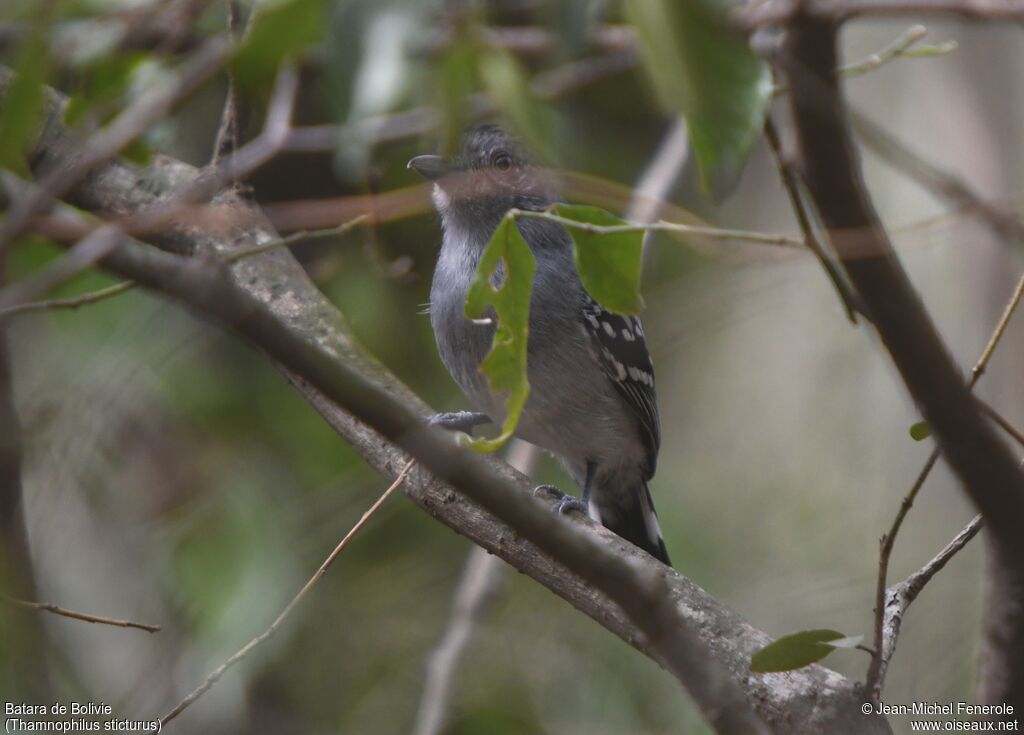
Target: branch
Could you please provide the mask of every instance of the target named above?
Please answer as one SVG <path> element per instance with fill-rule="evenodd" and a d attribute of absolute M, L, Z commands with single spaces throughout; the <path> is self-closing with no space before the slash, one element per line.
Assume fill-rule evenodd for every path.
<path fill-rule="evenodd" d="M 820 242 L 800 192 L 800 184 L 798 174 L 783 153 L 781 141 L 770 115 L 766 117 L 764 130 L 766 138 L 804 239 L 805 245 L 819 261 L 840 298 L 850 322 L 856 324 L 856 314 L 863 311 L 832 259 Z"/>
<path fill-rule="evenodd" d="M 896 257 L 864 187 L 859 164 L 848 131 L 846 113 L 835 72 L 821 73 L 836 68 L 836 22 L 807 13 L 793 15 L 781 63 L 787 76 L 801 171 L 841 262 L 908 389 L 935 434 L 944 457 L 987 522 L 998 552 L 1011 574 L 1024 579 L 1024 537 L 1019 533 L 1024 520 L 1024 480 L 1015 460 L 981 412 Z M 1003 700 L 1024 707 L 1024 660 Z M 1024 606 L 1019 606 L 1015 627 L 1024 636 Z M 1024 644 L 1007 650 L 1016 651 L 1024 649 Z"/>
<path fill-rule="evenodd" d="M 38 602 L 20 599 L 4 594 L 0 594 L 9 603 L 22 607 L 51 613 L 60 616 L 96 624 L 100 624 L 117 627 L 141 629 L 150 633 L 155 633 L 161 631 L 161 626 L 157 625 L 136 622 L 128 620 L 111 618 L 93 615 L 61 607 L 51 603 Z"/>
<path fill-rule="evenodd" d="M 860 715 L 860 696 L 852 683 L 820 665 L 783 675 L 753 676 L 748 671 L 750 656 L 771 640 L 683 576 L 659 564 L 613 534 L 587 520 L 553 517 L 545 503 L 531 499 L 532 484 L 502 463 L 479 457 L 453 445 L 451 436 L 428 431 L 421 423 L 428 407 L 356 345 L 337 311 L 314 287 L 299 264 L 284 250 L 245 260 L 232 266 L 233 284 L 207 259 L 184 259 L 137 245 L 127 245 L 112 252 L 107 265 L 157 290 L 184 290 L 199 311 L 234 327 L 264 349 L 311 404 L 377 471 L 392 479 L 412 452 L 430 471 L 414 470 L 401 489 L 426 512 L 548 587 L 597 622 L 690 683 L 703 706 L 735 696 L 737 686 L 745 693 L 728 715 L 744 718 L 749 700 L 775 733 L 794 733 L 794 721 L 804 733 L 889 733 L 885 719 Z M 75 204 L 96 211 L 134 211 L 193 183 L 199 174 L 192 168 L 162 156 L 144 173 L 118 162 L 101 169 L 68 195 Z M 233 209 L 231 237 L 171 230 L 151 234 L 151 241 L 174 252 L 224 253 L 277 237 L 263 218 L 228 191 L 218 202 Z"/>
<path fill-rule="evenodd" d="M 768 233 L 698 226 L 662 221 L 647 224 L 635 223 L 620 225 L 598 225 L 574 220 L 546 211 L 511 209 L 507 215 L 513 218 L 542 219 L 593 234 L 609 234 L 631 232 L 662 232 L 714 240 L 736 240 L 792 248 L 804 249 L 804 242 L 796 238 Z"/>
<path fill-rule="evenodd" d="M 926 565 L 903 581 L 890 587 L 885 593 L 881 608 L 882 630 L 881 645 L 876 647 L 872 653 L 873 658 L 880 662 L 874 683 L 870 679 L 866 685 L 874 702 L 878 702 L 887 667 L 895 651 L 903 619 L 909 607 L 916 599 L 925 586 L 981 529 L 985 522 L 979 514 L 941 551 Z"/>

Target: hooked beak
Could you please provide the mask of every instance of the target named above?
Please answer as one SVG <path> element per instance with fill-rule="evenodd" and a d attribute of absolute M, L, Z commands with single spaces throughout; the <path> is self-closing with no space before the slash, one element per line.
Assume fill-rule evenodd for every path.
<path fill-rule="evenodd" d="M 426 179 L 431 180 L 437 180 L 444 176 L 449 170 L 449 166 L 440 156 L 434 155 L 420 155 L 411 159 L 407 164 L 407 168 L 414 170 Z"/>

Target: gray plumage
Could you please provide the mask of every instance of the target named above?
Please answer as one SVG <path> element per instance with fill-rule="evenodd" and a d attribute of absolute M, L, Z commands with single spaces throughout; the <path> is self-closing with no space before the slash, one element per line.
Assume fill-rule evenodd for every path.
<path fill-rule="evenodd" d="M 569 235 L 558 223 L 522 218 L 516 224 L 537 260 L 530 310 L 527 369 L 530 392 L 515 434 L 555 455 L 582 489 L 586 510 L 594 519 L 665 562 L 669 562 L 647 486 L 655 471 L 660 435 L 653 371 L 639 319 L 607 312 L 587 294 L 577 274 Z M 431 288 L 430 317 L 441 359 L 473 405 L 496 423 L 504 419 L 504 396 L 493 394 L 479 366 L 491 346 L 495 325 L 474 323 L 463 315 L 466 294 L 485 246 L 509 208 L 544 210 L 558 199 L 555 188 L 545 173 L 531 162 L 519 144 L 495 126 L 483 126 L 468 132 L 460 156 L 450 164 L 435 156 L 419 156 L 409 165 L 434 182 L 433 199 L 442 219 L 443 241 Z M 578 504 L 572 498 L 562 509 Z"/>

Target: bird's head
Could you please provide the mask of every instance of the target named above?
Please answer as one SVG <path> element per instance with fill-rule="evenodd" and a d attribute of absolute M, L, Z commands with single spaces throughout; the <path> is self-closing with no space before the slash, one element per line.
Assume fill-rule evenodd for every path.
<path fill-rule="evenodd" d="M 460 151 L 454 159 L 448 160 L 436 155 L 419 155 L 410 160 L 407 166 L 434 183 L 432 198 L 446 225 L 469 230 L 486 227 L 491 232 L 508 210 L 513 208 L 543 210 L 556 201 L 557 195 L 552 180 L 542 168 L 535 165 L 519 141 L 496 126 L 488 124 L 472 128 L 464 135 Z"/>

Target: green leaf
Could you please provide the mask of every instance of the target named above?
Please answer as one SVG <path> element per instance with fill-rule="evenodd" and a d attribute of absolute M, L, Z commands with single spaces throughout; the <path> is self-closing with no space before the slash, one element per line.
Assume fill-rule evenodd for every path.
<path fill-rule="evenodd" d="M 910 436 L 916 441 L 921 441 L 931 436 L 931 432 L 930 425 L 925 420 L 912 425 L 909 430 Z"/>
<path fill-rule="evenodd" d="M 482 438 L 468 440 L 469 445 L 481 453 L 492 452 L 499 448 L 512 436 L 529 393 L 527 374 L 527 343 L 529 328 L 529 309 L 535 271 L 535 259 L 512 218 L 505 217 L 496 230 L 482 255 L 478 268 L 467 294 L 465 313 L 470 320 L 489 317 L 497 321 L 491 349 L 481 364 L 481 371 L 485 373 L 494 392 L 506 394 L 506 415 L 500 435 L 492 439 Z"/>
<path fill-rule="evenodd" d="M 645 305 L 639 291 L 643 258 L 643 232 L 639 230 L 626 232 L 601 233 L 566 225 L 573 242 L 575 262 L 583 283 L 589 294 L 603 306 L 612 312 L 631 315 L 639 314 Z M 591 206 L 559 204 L 552 209 L 558 216 L 578 222 L 601 227 L 629 225 L 603 209 Z"/>
<path fill-rule="evenodd" d="M 823 659 L 836 648 L 828 643 L 845 639 L 844 634 L 833 630 L 808 630 L 781 637 L 755 653 L 751 660 L 750 671 L 757 673 L 764 673 L 788 671 L 804 667 Z"/>
<path fill-rule="evenodd" d="M 18 49 L 15 65 L 15 73 L 0 108 L 0 167 L 9 168 L 22 172 L 27 172 L 27 164 L 24 158 L 25 152 L 37 130 L 42 108 L 45 83 L 49 66 L 48 50 L 42 24 L 37 24 Z"/>
<path fill-rule="evenodd" d="M 232 61 L 232 72 L 241 87 L 251 93 L 268 87 L 282 61 L 297 54 L 319 40 L 327 29 L 327 17 L 325 3 L 321 0 L 264 0 L 256 4 L 252 23 Z"/>
<path fill-rule="evenodd" d="M 685 117 L 704 187 L 712 196 L 721 197 L 733 188 L 752 144 L 761 130 L 772 91 L 771 79 L 766 65 L 756 57 L 745 40 L 729 26 L 729 2 L 725 0 L 630 0 L 623 2 L 624 12 L 637 31 L 645 67 L 663 104 Z"/>

